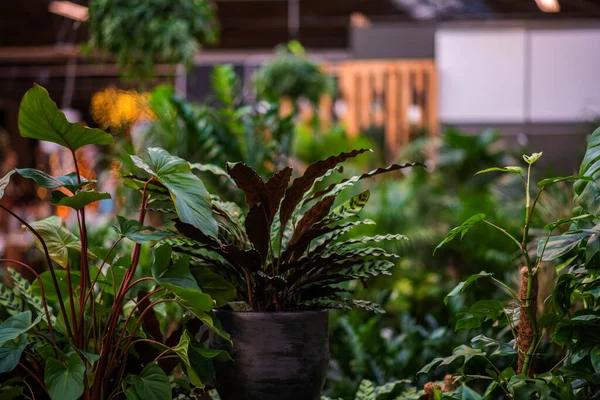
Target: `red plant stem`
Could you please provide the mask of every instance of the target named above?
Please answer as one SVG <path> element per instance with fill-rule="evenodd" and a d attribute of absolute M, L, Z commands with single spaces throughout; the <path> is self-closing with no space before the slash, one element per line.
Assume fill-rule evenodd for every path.
<path fill-rule="evenodd" d="M 42 299 L 42 303 L 44 308 L 51 338 L 53 346 L 57 345 L 52 325 L 48 308 L 44 289 L 42 281 L 39 275 L 33 268 L 26 264 L 16 260 L 8 259 L 0 259 L 0 263 L 5 262 L 14 263 L 19 265 L 25 268 L 34 274 L 40 285 L 40 290 Z M 55 351 L 56 354 L 56 348 Z"/>
<path fill-rule="evenodd" d="M 47 390 L 41 379 L 28 368 L 21 362 L 19 362 L 18 365 L 28 373 L 31 377 L 35 379 L 42 389 L 47 393 Z"/>
<path fill-rule="evenodd" d="M 136 324 L 133 330 L 130 335 L 123 352 L 124 355 L 127 355 L 129 349 L 132 344 L 132 341 L 134 337 L 135 333 L 140 327 L 144 317 L 146 313 L 153 309 L 157 305 L 161 303 L 172 302 L 176 302 L 176 299 L 162 299 L 151 303 L 140 315 Z"/>
<path fill-rule="evenodd" d="M 159 288 L 149 293 L 137 302 L 132 309 L 126 318 L 124 325 L 124 329 L 121 332 L 115 346 L 115 350 L 111 358 L 109 365 L 113 365 L 112 364 L 116 358 L 119 347 L 124 338 L 125 332 L 130 319 L 133 315 L 135 311 L 139 306 L 153 295 L 161 291 L 166 290 L 163 288 Z"/>
<path fill-rule="evenodd" d="M 120 312 L 127 292 L 123 290 L 129 286 L 138 264 L 141 245 L 136 243 L 132 256 L 132 265 L 126 273 L 118 292 L 115 297 L 113 305 L 113 311 L 107 320 L 106 331 L 104 335 L 104 344 L 98 364 L 92 392 L 92 400 L 100 400 L 104 387 L 104 382 L 108 377 L 109 372 L 107 368 L 111 364 L 107 364 L 107 356 L 112 353 L 112 349 L 113 339 L 118 323 Z M 149 184 L 154 178 L 150 178 L 144 186 L 139 217 L 139 221 L 142 225 L 145 217 L 147 197 L 147 188 Z"/>
<path fill-rule="evenodd" d="M 126 293 L 130 290 L 136 285 L 144 281 L 150 281 L 150 280 L 154 281 L 155 279 L 152 277 L 144 277 L 137 280 L 132 283 L 125 289 L 125 293 Z"/>
<path fill-rule="evenodd" d="M 69 296 L 70 304 L 71 318 L 73 325 L 74 341 L 77 342 L 79 336 L 78 333 L 77 318 L 75 310 L 73 294 L 72 285 L 71 275 L 70 264 L 71 263 L 67 262 L 66 271 Z"/>

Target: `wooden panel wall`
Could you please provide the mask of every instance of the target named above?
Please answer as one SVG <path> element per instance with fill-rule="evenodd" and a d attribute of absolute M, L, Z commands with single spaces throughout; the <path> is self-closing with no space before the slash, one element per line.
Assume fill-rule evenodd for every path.
<path fill-rule="evenodd" d="M 349 135 L 356 135 L 372 126 L 385 127 L 385 143 L 387 155 L 392 158 L 417 135 L 423 131 L 432 136 L 438 134 L 436 72 L 433 60 L 352 60 L 323 66 L 327 71 L 338 78 L 339 95 L 345 103 L 346 111 L 340 118 L 345 125 Z M 324 125 L 330 124 L 334 114 L 333 110 L 334 102 L 329 98 L 321 100 L 319 114 Z"/>

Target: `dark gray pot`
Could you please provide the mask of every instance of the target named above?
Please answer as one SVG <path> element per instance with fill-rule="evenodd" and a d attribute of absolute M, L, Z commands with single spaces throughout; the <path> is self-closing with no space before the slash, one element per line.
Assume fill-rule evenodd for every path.
<path fill-rule="evenodd" d="M 318 400 L 326 377 L 329 358 L 328 327 L 328 310 L 322 310 L 291 312 L 236 312 L 220 310 L 215 312 L 221 321 L 223 327 L 231 336 L 233 346 L 216 336 L 213 340 L 213 347 L 228 350 L 235 362 L 215 362 L 216 376 L 216 386 L 222 400 Z"/>

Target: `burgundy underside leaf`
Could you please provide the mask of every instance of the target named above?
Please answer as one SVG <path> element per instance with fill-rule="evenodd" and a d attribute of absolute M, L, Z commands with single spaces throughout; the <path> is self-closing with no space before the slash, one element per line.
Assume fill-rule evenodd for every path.
<path fill-rule="evenodd" d="M 268 217 L 265 212 L 265 208 L 261 204 L 256 206 L 252 207 L 247 215 L 245 223 L 245 229 L 248 237 L 251 242 L 260 255 L 263 262 L 265 261 L 269 250 L 270 224 L 268 220 Z"/>
<path fill-rule="evenodd" d="M 267 204 L 269 200 L 265 184 L 260 176 L 250 167 L 243 163 L 235 163 L 232 168 L 229 163 L 227 166 L 227 171 L 239 189 L 243 191 L 249 208 L 252 208 L 261 203 L 263 204 Z"/>
<path fill-rule="evenodd" d="M 336 196 L 328 196 L 317 203 L 306 212 L 301 219 L 296 227 L 288 248 L 296 243 L 304 233 L 326 217 L 330 211 L 332 206 L 335 201 Z"/>
<path fill-rule="evenodd" d="M 293 171 L 291 167 L 286 167 L 275 174 L 267 181 L 265 185 L 267 190 L 269 200 L 270 214 L 271 223 L 279 207 L 279 205 L 284 195 L 287 188 Z"/>
<path fill-rule="evenodd" d="M 302 199 L 303 195 L 310 189 L 316 180 L 338 164 L 370 150 L 368 149 L 360 149 L 345 153 L 343 152 L 336 156 L 332 156 L 324 160 L 319 161 L 309 166 L 301 177 L 294 180 L 291 186 L 286 190 L 285 195 L 280 208 L 280 216 L 281 226 L 285 227 L 288 221 L 295 209 Z"/>

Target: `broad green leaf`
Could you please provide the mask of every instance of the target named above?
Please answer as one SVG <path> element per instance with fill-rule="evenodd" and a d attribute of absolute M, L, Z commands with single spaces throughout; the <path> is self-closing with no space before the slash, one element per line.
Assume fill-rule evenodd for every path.
<path fill-rule="evenodd" d="M 219 177 L 223 177 L 224 180 L 233 185 L 235 185 L 235 183 L 231 178 L 227 172 L 227 171 L 220 167 L 216 165 L 212 164 L 205 164 L 195 163 L 193 164 L 189 164 L 191 169 L 196 170 L 202 172 L 209 172 Z"/>
<path fill-rule="evenodd" d="M 485 357 L 485 353 L 481 350 L 472 348 L 465 345 L 461 345 L 454 349 L 451 356 L 443 358 L 436 358 L 421 369 L 417 374 L 427 373 L 434 367 L 440 365 L 448 365 L 460 358 L 464 358 L 463 365 L 473 358 L 478 357 Z"/>
<path fill-rule="evenodd" d="M 476 214 L 468 219 L 459 226 L 452 229 L 447 235 L 441 243 L 434 249 L 434 253 L 445 244 L 451 241 L 460 234 L 460 239 L 462 239 L 467 232 L 476 224 L 484 220 L 486 214 Z"/>
<path fill-rule="evenodd" d="M 132 156 L 133 163 L 150 174 L 168 189 L 177 211 L 179 218 L 184 222 L 194 226 L 210 237 L 216 237 L 218 229 L 217 223 L 212 214 L 212 208 L 210 196 L 201 180 L 191 172 L 189 164 L 181 158 L 170 155 L 166 150 L 158 148 L 148 148 L 151 163 L 147 164 L 138 157 Z"/>
<path fill-rule="evenodd" d="M 235 300 L 236 294 L 237 293 L 235 285 L 221 275 L 213 271 L 207 267 L 197 267 L 192 269 L 192 274 L 196 279 L 201 290 L 211 296 L 216 303 L 216 307 L 221 307 L 226 304 Z"/>
<path fill-rule="evenodd" d="M 551 390 L 547 383 L 543 380 L 535 379 L 520 375 L 516 375 L 511 377 L 507 386 L 508 390 L 514 395 L 516 399 L 533 399 L 531 398 L 547 399 L 551 399 Z"/>
<path fill-rule="evenodd" d="M 527 155 L 523 155 L 523 159 L 530 165 L 531 165 L 537 161 L 543 154 L 543 152 L 538 152 L 540 153 L 531 153 L 533 154 L 529 156 Z"/>
<path fill-rule="evenodd" d="M 376 400 L 375 388 L 372 382 L 368 380 L 362 380 L 360 384 L 357 392 L 353 400 Z"/>
<path fill-rule="evenodd" d="M 81 191 L 71 196 L 69 196 L 60 191 L 52 191 L 50 203 L 57 206 L 64 206 L 79 210 L 92 203 L 97 201 L 111 199 L 110 193 L 101 193 L 91 189 L 87 190 Z"/>
<path fill-rule="evenodd" d="M 552 223 L 548 224 L 544 226 L 544 229 L 549 230 L 553 230 L 557 227 L 568 223 L 573 223 L 578 221 L 582 221 L 595 218 L 596 217 L 590 214 L 583 214 L 578 216 L 568 218 L 564 218 Z"/>
<path fill-rule="evenodd" d="M 589 230 L 580 230 L 576 231 L 569 231 L 559 236 L 553 236 L 548 239 L 546 245 L 546 238 L 539 241 L 537 250 L 539 255 L 543 252 L 543 261 L 552 261 L 566 254 L 580 244 L 583 240 L 587 239 L 591 236 L 598 233 L 597 231 Z"/>
<path fill-rule="evenodd" d="M 170 245 L 162 245 L 155 248 L 154 255 L 154 262 L 152 266 L 152 272 L 153 276 L 157 282 L 173 293 L 176 297 L 177 302 L 193 314 L 210 328 L 225 339 L 230 340 L 228 334 L 223 331 L 217 321 L 213 320 L 211 314 L 214 304 L 213 299 L 207 294 L 202 292 L 198 286 L 195 280 L 189 271 L 189 257 L 183 257 L 175 261 L 169 269 L 172 252 Z"/>
<path fill-rule="evenodd" d="M 58 295 L 54 286 L 50 271 L 44 271 L 40 276 L 44 289 L 47 301 L 58 301 Z M 56 270 L 55 273 L 60 293 L 64 298 L 68 298 L 69 289 L 66 270 Z M 80 281 L 79 271 L 71 271 L 71 282 L 73 291 L 75 292 L 75 288 L 79 285 Z M 37 279 L 31 283 L 32 293 L 37 296 L 41 296 L 40 284 Z"/>
<path fill-rule="evenodd" d="M 523 172 L 523 168 L 522 168 L 518 166 L 508 166 L 504 167 L 493 167 L 478 171 L 475 175 L 477 175 L 490 172 L 504 172 L 521 174 Z"/>
<path fill-rule="evenodd" d="M 11 340 L 7 342 L 0 346 L 0 373 L 6 373 L 12 371 L 18 364 L 20 360 L 21 356 L 23 352 L 27 346 L 27 335 L 25 334 L 20 336 L 17 340 Z"/>
<path fill-rule="evenodd" d="M 590 359 L 596 373 L 600 373 L 600 345 L 598 345 L 593 348 L 590 352 Z"/>
<path fill-rule="evenodd" d="M 164 400 L 171 399 L 171 389 L 169 379 L 162 369 L 155 363 L 149 363 L 143 370 L 140 376 L 128 375 L 122 384 L 125 395 L 128 400 Z"/>
<path fill-rule="evenodd" d="M 483 271 L 479 273 L 469 276 L 466 281 L 460 282 L 444 299 L 444 303 L 447 304 L 449 297 L 452 297 L 464 292 L 464 290 L 468 288 L 471 284 L 479 280 L 477 279 L 490 277 L 494 274 Z"/>
<path fill-rule="evenodd" d="M 467 386 L 464 382 L 461 386 L 462 391 L 462 395 L 461 400 L 482 400 L 482 396 L 480 395 L 472 389 Z"/>
<path fill-rule="evenodd" d="M 37 231 L 44 240 L 47 246 L 49 254 L 51 259 L 64 268 L 66 268 L 68 261 L 68 250 L 71 249 L 81 253 L 81 244 L 77 236 L 68 230 L 64 221 L 59 216 L 52 216 L 43 220 L 30 223 L 33 229 Z M 43 252 L 43 246 L 34 234 L 35 243 L 39 250 Z"/>
<path fill-rule="evenodd" d="M 85 366 L 83 360 L 75 353 L 71 353 L 68 358 L 66 365 L 62 362 L 56 359 L 51 357 L 46 360 L 44 375 L 44 382 L 52 400 L 78 400 L 83 393 L 84 387 Z"/>
<path fill-rule="evenodd" d="M 192 384 L 198 387 L 204 387 L 203 381 L 213 378 L 214 372 L 212 365 L 212 359 L 217 359 L 221 361 L 231 361 L 230 355 L 225 351 L 207 348 L 199 344 L 193 344 L 186 330 L 174 350 L 180 356 L 185 370 Z"/>
<path fill-rule="evenodd" d="M 28 310 L 21 313 L 10 317 L 0 324 L 0 346 L 5 344 L 7 342 L 16 339 L 21 335 L 25 333 L 34 326 L 42 319 L 39 315 L 35 320 L 32 321 L 32 312 Z"/>
<path fill-rule="evenodd" d="M 42 171 L 31 168 L 27 168 L 23 169 L 18 169 L 15 171 L 23 177 L 34 180 L 38 186 L 48 189 L 54 189 L 64 187 L 73 192 L 84 187 L 85 186 L 98 181 L 95 180 L 88 180 L 80 176 L 81 182 L 80 184 L 77 178 L 77 174 L 74 172 L 66 175 L 54 177 Z"/>
<path fill-rule="evenodd" d="M 600 127 L 593 132 L 588 141 L 588 146 L 579 170 L 579 175 L 581 175 L 593 178 L 594 181 L 582 180 L 576 181 L 573 187 L 576 195 L 574 200 L 583 211 L 585 213 L 596 215 L 600 214 L 600 186 L 596 183 L 600 178 Z"/>
<path fill-rule="evenodd" d="M 514 341 L 508 343 L 502 342 L 492 338 L 487 337 L 484 335 L 478 335 L 470 340 L 476 345 L 485 347 L 488 349 L 488 353 L 490 357 L 497 356 L 511 356 L 517 354 L 517 351 L 514 347 Z"/>
<path fill-rule="evenodd" d="M 121 216 L 117 216 L 118 225 L 112 226 L 116 233 L 139 244 L 143 244 L 152 241 L 161 240 L 168 236 L 172 236 L 172 233 L 160 231 L 156 231 L 153 227 L 143 226 L 138 220 L 129 220 Z"/>
<path fill-rule="evenodd" d="M 1 178 L 0 179 L 0 199 L 3 197 L 5 190 L 8 184 L 9 184 L 10 178 L 16 171 L 17 170 L 10 170 L 6 175 Z"/>
<path fill-rule="evenodd" d="M 34 87 L 27 91 L 22 100 L 20 105 L 18 117 L 18 123 L 21 136 L 23 137 L 47 141 L 55 143 L 74 151 L 86 145 L 92 144 L 105 145 L 113 143 L 114 139 L 111 135 L 99 129 L 92 129 L 85 127 L 79 123 L 72 123 L 68 122 L 63 112 L 59 110 L 56 104 L 50 97 L 46 89 L 36 84 Z"/>
<path fill-rule="evenodd" d="M 580 175 L 572 175 L 570 176 L 556 177 L 544 179 L 538 182 L 538 186 L 542 187 L 545 186 L 556 183 L 563 182 L 571 182 L 580 180 L 581 181 L 594 181 L 594 178 L 590 176 Z"/>
<path fill-rule="evenodd" d="M 480 300 L 470 306 L 463 309 L 458 313 L 459 318 L 456 324 L 455 330 L 463 329 L 480 328 L 482 324 L 482 318 L 486 321 L 490 320 L 495 321 L 503 314 L 504 306 L 502 302 L 493 300 Z"/>

